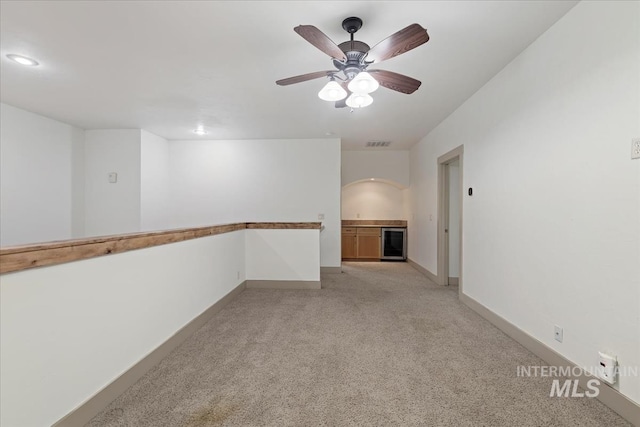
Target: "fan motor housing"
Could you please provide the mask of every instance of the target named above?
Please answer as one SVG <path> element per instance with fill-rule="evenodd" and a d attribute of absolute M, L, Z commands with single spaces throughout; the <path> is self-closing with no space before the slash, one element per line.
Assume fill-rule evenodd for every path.
<path fill-rule="evenodd" d="M 369 45 L 360 41 L 354 40 L 352 41 L 346 41 L 338 45 L 341 50 L 347 54 L 348 59 L 350 59 L 348 53 L 352 52 L 364 54 L 370 50 Z"/>
<path fill-rule="evenodd" d="M 333 62 L 335 67 L 339 70 L 344 72 L 348 79 L 352 79 L 356 75 L 363 70 L 364 59 L 370 48 L 367 44 L 359 41 L 354 40 L 344 42 L 337 46 L 345 53 L 347 61 L 343 63 L 334 59 Z"/>

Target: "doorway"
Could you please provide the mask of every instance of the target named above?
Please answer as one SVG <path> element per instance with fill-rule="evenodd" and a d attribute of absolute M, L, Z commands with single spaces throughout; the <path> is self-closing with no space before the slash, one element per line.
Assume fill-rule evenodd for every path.
<path fill-rule="evenodd" d="M 438 158 L 438 271 L 437 278 L 440 285 L 458 285 L 458 291 L 462 292 L 462 229 L 463 185 L 463 145 Z"/>

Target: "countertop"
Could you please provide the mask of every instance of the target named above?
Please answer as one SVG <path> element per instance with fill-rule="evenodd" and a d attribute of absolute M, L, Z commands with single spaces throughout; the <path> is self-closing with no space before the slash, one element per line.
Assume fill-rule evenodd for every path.
<path fill-rule="evenodd" d="M 342 227 L 397 227 L 401 228 L 403 227 L 407 227 L 407 220 L 342 220 Z"/>

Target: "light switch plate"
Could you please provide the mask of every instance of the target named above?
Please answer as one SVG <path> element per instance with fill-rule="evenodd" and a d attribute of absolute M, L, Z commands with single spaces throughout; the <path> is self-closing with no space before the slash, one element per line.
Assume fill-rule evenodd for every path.
<path fill-rule="evenodd" d="M 108 174 L 108 182 L 111 183 L 117 183 L 117 174 L 116 172 L 112 172 Z"/>

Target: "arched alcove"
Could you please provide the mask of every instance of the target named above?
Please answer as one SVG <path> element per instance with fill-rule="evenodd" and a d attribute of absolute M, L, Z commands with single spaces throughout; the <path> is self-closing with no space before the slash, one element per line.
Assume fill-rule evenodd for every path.
<path fill-rule="evenodd" d="M 341 212 L 343 220 L 367 219 L 378 220 L 406 220 L 408 209 L 408 187 L 393 181 L 374 178 L 373 179 L 359 180 L 348 184 L 342 187 L 342 201 Z"/>

